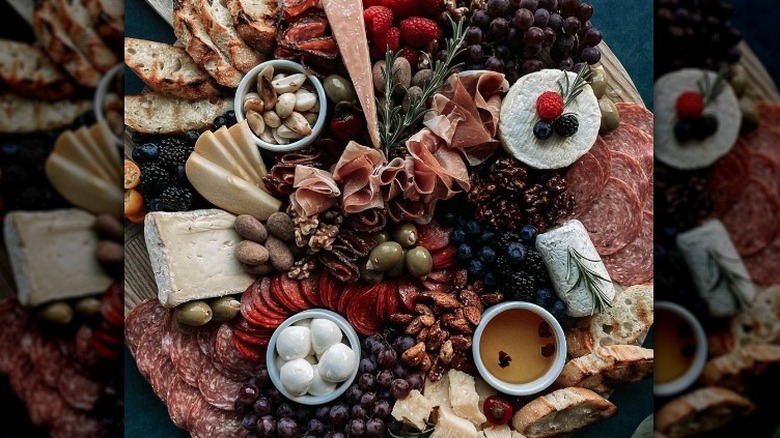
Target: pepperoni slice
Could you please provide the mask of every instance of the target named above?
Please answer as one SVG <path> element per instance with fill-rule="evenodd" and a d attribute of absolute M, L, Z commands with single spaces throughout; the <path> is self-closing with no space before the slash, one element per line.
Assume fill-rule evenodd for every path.
<path fill-rule="evenodd" d="M 223 323 L 217 333 L 215 340 L 215 366 L 226 371 L 225 374 L 231 377 L 242 380 L 255 372 L 255 365 L 248 362 L 242 358 L 234 347 L 233 337 L 234 338 L 233 330 L 228 323 Z"/>
<path fill-rule="evenodd" d="M 184 334 L 177 330 L 172 330 L 172 336 L 173 340 L 170 351 L 170 358 L 173 367 L 180 378 L 186 383 L 192 386 L 197 386 L 197 378 L 204 356 L 200 348 L 196 334 Z"/>
<path fill-rule="evenodd" d="M 773 193 L 773 189 L 762 181 L 751 177 L 743 194 L 720 219 L 728 231 L 740 255 L 746 257 L 757 253 L 770 244 L 778 234 L 780 227 L 780 199 Z"/>
<path fill-rule="evenodd" d="M 319 276 L 313 273 L 306 279 L 300 281 L 301 290 L 304 297 L 311 307 L 322 307 L 323 304 L 319 290 Z"/>
<path fill-rule="evenodd" d="M 233 333 L 234 336 L 249 344 L 255 345 L 261 347 L 267 346 L 270 340 L 272 333 L 270 330 L 267 334 L 261 335 L 250 333 L 238 328 L 236 328 Z"/>
<path fill-rule="evenodd" d="M 278 276 L 279 280 L 279 284 L 282 290 L 281 294 L 285 297 L 287 303 L 291 305 L 290 310 L 297 312 L 308 309 L 311 305 L 306 300 L 303 294 L 301 282 L 290 278 L 286 273 L 283 273 Z"/>
<path fill-rule="evenodd" d="M 653 113 L 643 106 L 639 104 L 630 102 L 614 102 L 617 108 L 620 116 L 621 121 L 634 126 L 651 136 L 653 135 L 654 123 L 654 117 Z"/>
<path fill-rule="evenodd" d="M 337 308 L 339 292 L 342 286 L 339 281 L 328 272 L 321 272 L 319 280 L 319 292 L 321 300 L 326 308 L 334 310 Z"/>
<path fill-rule="evenodd" d="M 455 264 L 455 260 L 456 248 L 450 245 L 436 252 L 431 254 L 432 262 L 432 270 L 439 270 L 449 268 Z"/>
<path fill-rule="evenodd" d="M 617 178 L 610 178 L 607 183 L 600 197 L 595 201 L 590 210 L 578 218 L 587 230 L 599 254 L 603 256 L 613 254 L 623 248 L 637 236 L 641 228 L 642 216 L 641 204 L 637 195 L 629 185 Z"/>
<path fill-rule="evenodd" d="M 282 315 L 287 315 L 291 312 L 274 296 L 274 288 L 273 279 L 277 277 L 264 277 L 261 281 L 258 289 L 265 305 L 275 313 Z"/>
<path fill-rule="evenodd" d="M 234 347 L 242 357 L 246 360 L 257 364 L 265 362 L 267 348 L 264 346 L 259 346 L 251 344 L 236 336 L 234 339 Z"/>
<path fill-rule="evenodd" d="M 398 282 L 397 293 L 400 302 L 403 306 L 403 310 L 409 312 L 413 312 L 418 297 L 422 290 L 422 289 L 413 279 L 407 278 L 403 278 Z"/>
<path fill-rule="evenodd" d="M 448 245 L 450 242 L 451 229 L 443 226 L 434 220 L 425 225 L 418 226 L 419 237 L 418 235 L 417 245 L 424 247 L 430 252 L 438 251 Z"/>
<path fill-rule="evenodd" d="M 566 174 L 567 188 L 568 193 L 574 197 L 575 205 L 574 214 L 579 215 L 588 210 L 594 201 L 598 198 L 607 182 L 609 175 L 591 152 L 588 152 L 575 162 L 568 170 Z"/>
<path fill-rule="evenodd" d="M 239 381 L 229 378 L 223 374 L 209 362 L 204 362 L 198 380 L 198 388 L 206 401 L 212 406 L 219 409 L 231 411 L 235 409 L 234 404 L 243 383 Z"/>
<path fill-rule="evenodd" d="M 373 288 L 359 292 L 356 297 L 349 302 L 346 314 L 347 319 L 357 332 L 365 336 L 371 335 L 377 332 L 381 327 L 381 322 L 377 316 L 374 304 L 377 299 L 377 291 Z"/>
<path fill-rule="evenodd" d="M 653 278 L 653 212 L 643 211 L 641 232 L 633 241 L 617 252 L 603 257 L 603 261 L 608 272 L 613 280 L 627 287 L 648 282 Z"/>

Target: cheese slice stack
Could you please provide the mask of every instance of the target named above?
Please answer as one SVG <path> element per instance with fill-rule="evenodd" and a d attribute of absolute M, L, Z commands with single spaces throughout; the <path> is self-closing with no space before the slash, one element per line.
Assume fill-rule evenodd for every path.
<path fill-rule="evenodd" d="M 57 140 L 54 149 L 46 161 L 45 170 L 47 177 L 57 191 L 72 204 L 95 214 L 107 213 L 121 218 L 123 205 L 122 174 L 122 161 L 109 127 L 104 120 L 88 128 L 82 127 L 75 131 L 64 131 Z"/>

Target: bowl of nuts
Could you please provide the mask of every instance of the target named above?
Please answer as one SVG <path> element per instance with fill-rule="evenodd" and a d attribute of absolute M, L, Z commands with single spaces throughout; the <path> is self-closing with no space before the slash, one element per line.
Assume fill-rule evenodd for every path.
<path fill-rule="evenodd" d="M 286 152 L 304 148 L 316 139 L 324 127 L 326 112 L 322 106 L 326 101 L 326 94 L 320 81 L 314 76 L 308 73 L 302 65 L 288 60 L 271 60 L 260 64 L 249 71 L 240 82 L 236 92 L 234 104 L 237 121 L 247 120 L 253 134 L 255 142 L 259 147 L 274 152 Z"/>

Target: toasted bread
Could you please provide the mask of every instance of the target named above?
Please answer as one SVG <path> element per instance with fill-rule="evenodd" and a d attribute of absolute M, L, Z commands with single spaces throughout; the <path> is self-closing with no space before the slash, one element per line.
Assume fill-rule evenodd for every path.
<path fill-rule="evenodd" d="M 778 317 L 777 309 L 775 304 L 778 300 L 777 296 L 777 289 L 761 291 L 756 297 L 750 308 L 740 310 L 731 320 L 731 331 L 733 335 L 736 348 L 752 344 L 771 343 L 780 339 L 780 317 Z"/>
<path fill-rule="evenodd" d="M 189 100 L 197 100 L 218 96 L 219 92 L 213 79 L 194 62 L 184 49 L 169 44 L 127 37 L 125 41 L 125 63 L 153 90 L 158 93 Z"/>
<path fill-rule="evenodd" d="M 203 131 L 211 126 L 214 118 L 232 109 L 233 99 L 219 98 L 208 100 L 192 101 L 150 93 L 138 95 L 125 96 L 125 124 L 130 128 L 140 133 L 155 134 L 166 134 L 183 133 L 190 130 Z"/>
<path fill-rule="evenodd" d="M 552 437 L 578 430 L 584 427 L 610 417 L 615 414 L 617 409 L 614 404 L 591 390 L 583 388 L 571 387 L 560 389 L 531 401 L 515 413 L 512 419 L 512 427 L 529 438 L 543 438 Z"/>
<path fill-rule="evenodd" d="M 86 6 L 90 13 L 93 25 L 99 36 L 107 41 L 112 45 L 121 45 L 124 34 L 124 0 L 84 0 Z"/>
<path fill-rule="evenodd" d="M 772 369 L 780 369 L 780 346 L 765 344 L 753 344 L 738 349 L 728 354 L 717 357 L 708 361 L 704 368 L 700 378 L 701 383 L 706 386 L 717 386 L 731 388 L 741 392 L 744 388 L 743 376 L 760 376 Z"/>
<path fill-rule="evenodd" d="M 590 389 L 595 392 L 603 394 L 620 384 L 631 383 L 645 378 L 651 375 L 653 371 L 653 350 L 631 345 L 615 345 L 606 347 L 597 347 L 593 353 L 573 359 L 566 364 L 555 383 L 558 388 L 575 386 Z"/>
<path fill-rule="evenodd" d="M 204 24 L 200 17 L 199 12 L 193 0 L 174 0 L 174 10 L 173 14 L 174 32 L 179 40 L 185 45 L 186 50 L 196 63 L 200 66 L 220 84 L 232 88 L 236 88 L 242 77 L 242 73 L 232 65 L 229 59 L 216 46 L 206 31 Z"/>
<path fill-rule="evenodd" d="M 276 0 L 226 0 L 226 5 L 231 14 L 233 23 L 238 33 L 247 43 L 251 47 L 263 54 L 269 54 L 275 49 L 277 30 L 276 16 L 277 18 L 278 5 Z"/>
<path fill-rule="evenodd" d="M 264 61 L 263 57 L 248 46 L 238 34 L 232 22 L 230 13 L 223 3 L 226 0 L 197 0 L 199 4 L 200 14 L 208 34 L 221 52 L 227 55 L 233 65 L 240 71 L 245 73 L 262 62 Z"/>
<path fill-rule="evenodd" d="M 20 95 L 32 98 L 48 100 L 58 100 L 71 97 L 75 93 L 75 89 L 71 82 L 69 77 L 62 72 L 58 68 L 39 47 L 24 43 L 10 40 L 0 39 L 0 81 L 5 82 L 11 90 Z"/>
<path fill-rule="evenodd" d="M 730 390 L 717 387 L 709 387 L 696 390 L 674 399 L 662 407 L 655 416 L 655 429 L 669 438 L 679 438 L 693 436 L 719 429 L 737 418 L 751 414 L 755 409 L 754 404 L 738 394 Z"/>
<path fill-rule="evenodd" d="M 75 45 L 90 61 L 99 71 L 104 73 L 114 66 L 118 63 L 118 58 L 114 53 L 97 34 L 92 23 L 90 13 L 81 0 L 56 0 L 55 7 L 57 12 L 62 21 L 63 27 Z"/>
<path fill-rule="evenodd" d="M 92 100 L 87 100 L 74 102 L 67 100 L 53 102 L 27 99 L 11 94 L 0 94 L 0 133 L 29 133 L 63 128 L 71 125 L 79 115 L 92 108 Z"/>
<path fill-rule="evenodd" d="M 591 317 L 585 318 L 584 326 L 567 330 L 566 335 L 568 353 L 570 357 L 579 357 L 593 352 L 594 348 L 612 345 L 639 345 L 653 322 L 653 284 L 632 286 L 619 293 L 613 302 L 613 306 Z"/>

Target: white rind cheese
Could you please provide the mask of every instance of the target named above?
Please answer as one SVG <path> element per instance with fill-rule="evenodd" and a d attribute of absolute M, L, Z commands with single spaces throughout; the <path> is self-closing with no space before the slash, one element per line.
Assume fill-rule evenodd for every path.
<path fill-rule="evenodd" d="M 722 223 L 717 220 L 711 220 L 700 226 L 679 234 L 676 242 L 687 264 L 697 290 L 702 299 L 707 303 L 710 314 L 715 317 L 733 316 L 738 310 L 737 298 L 730 290 L 728 282 L 722 281 L 716 287 L 717 275 L 717 270 L 713 264 L 713 255 L 717 255 L 724 268 L 733 273 L 734 277 L 744 279 L 731 283 L 745 303 L 752 303 L 756 293 L 754 284 L 749 280 L 750 276 L 741 258 Z"/>
<path fill-rule="evenodd" d="M 572 220 L 559 227 L 537 236 L 536 247 L 542 256 L 550 274 L 551 280 L 557 294 L 567 306 L 567 312 L 570 316 L 579 317 L 591 315 L 595 304 L 592 291 L 586 287 L 585 282 L 578 282 L 580 274 L 574 263 L 570 261 L 570 248 L 575 250 L 584 257 L 583 263 L 605 280 L 595 279 L 605 294 L 608 302 L 613 302 L 615 295 L 614 286 L 606 269 L 586 230 L 580 221 Z"/>
<path fill-rule="evenodd" d="M 181 212 L 152 212 L 146 215 L 144 229 L 146 243 L 158 290 L 158 299 L 164 307 L 173 307 L 186 302 L 242 293 L 253 283 L 254 278 L 245 272 L 235 256 L 235 247 L 242 239 L 234 229 L 235 216 L 222 210 L 212 209 Z"/>
<path fill-rule="evenodd" d="M 18 298 L 21 304 L 27 306 L 34 306 L 51 301 L 80 297 L 101 293 L 112 283 L 112 279 L 104 273 L 96 258 L 95 251 L 99 239 L 93 229 L 95 218 L 92 214 L 80 209 L 62 209 L 43 212 L 32 212 L 16 211 L 6 214 L 4 230 L 5 242 L 10 260 L 17 289 Z"/>
<path fill-rule="evenodd" d="M 512 86 L 502 103 L 499 126 L 499 137 L 503 146 L 510 155 L 529 166 L 540 169 L 555 169 L 569 166 L 587 152 L 595 142 L 601 125 L 601 115 L 598 103 L 590 85 L 585 85 L 580 95 L 565 107 L 564 113 L 575 113 L 580 124 L 577 131 L 572 137 L 562 137 L 555 134 L 547 140 L 536 139 L 532 129 L 539 119 L 536 110 L 536 101 L 539 95 L 547 91 L 559 92 L 559 83 L 564 81 L 564 71 L 555 69 L 546 69 L 522 77 Z M 567 71 L 570 83 L 573 83 L 577 75 Z"/>

